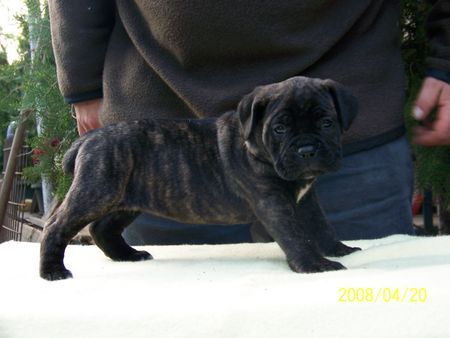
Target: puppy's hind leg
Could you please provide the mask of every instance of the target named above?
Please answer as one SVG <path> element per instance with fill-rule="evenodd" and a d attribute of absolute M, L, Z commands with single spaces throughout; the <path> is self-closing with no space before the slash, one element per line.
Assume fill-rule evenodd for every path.
<path fill-rule="evenodd" d="M 139 214 L 138 212 L 124 211 L 117 211 L 108 214 L 100 220 L 96 221 L 90 225 L 90 232 L 96 244 L 105 254 L 107 256 L 116 261 L 139 261 L 152 259 L 152 256 L 148 252 L 135 250 L 127 244 L 121 235 L 123 231 Z"/>
<path fill-rule="evenodd" d="M 40 264 L 40 276 L 45 279 L 50 280 L 59 280 L 73 277 L 71 272 L 65 268 L 63 261 L 65 250 L 70 240 L 84 227 L 95 219 L 98 214 L 86 212 L 72 208 L 68 204 L 63 202 L 50 217 L 44 228 L 43 235 L 41 239 Z"/>

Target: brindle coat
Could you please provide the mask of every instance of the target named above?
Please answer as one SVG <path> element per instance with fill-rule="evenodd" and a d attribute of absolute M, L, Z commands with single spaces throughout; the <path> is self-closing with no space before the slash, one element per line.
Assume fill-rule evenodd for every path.
<path fill-rule="evenodd" d="M 72 277 L 63 262 L 65 248 L 72 237 L 90 222 L 90 231 L 95 242 L 108 257 L 120 261 L 135 261 L 153 258 L 148 252 L 135 250 L 124 242 L 121 233 L 141 211 L 186 223 L 223 224 L 254 223 L 260 238 L 273 238 L 286 254 L 289 265 L 295 272 L 314 272 L 345 269 L 340 263 L 327 260 L 324 256 L 342 256 L 357 250 L 339 242 L 326 220 L 311 185 L 317 175 L 337 169 L 341 156 L 341 131 L 348 128 L 356 113 L 355 99 L 343 88 L 333 81 L 296 77 L 280 83 L 259 87 L 242 99 L 236 111 L 228 112 L 218 118 L 194 120 L 146 120 L 120 123 L 92 131 L 74 142 L 64 159 L 65 171 L 74 175 L 70 190 L 61 204 L 50 216 L 45 227 L 41 245 L 40 275 L 48 281 Z"/>

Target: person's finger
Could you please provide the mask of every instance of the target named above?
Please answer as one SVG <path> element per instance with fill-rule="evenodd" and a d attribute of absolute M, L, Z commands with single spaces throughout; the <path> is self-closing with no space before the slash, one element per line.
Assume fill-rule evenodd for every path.
<path fill-rule="evenodd" d="M 99 119 L 99 114 L 102 102 L 102 99 L 95 99 L 93 100 L 85 101 L 74 104 L 74 108 L 77 121 L 77 129 L 80 136 L 83 135 L 90 130 L 98 128 L 101 126 Z"/>
<path fill-rule="evenodd" d="M 86 122 L 86 125 L 89 130 L 94 129 L 96 129 L 100 127 L 101 126 L 99 120 L 98 116 L 99 115 L 95 114 L 91 116 L 90 117 Z"/>
<path fill-rule="evenodd" d="M 89 116 L 83 115 L 80 120 L 79 123 L 80 127 L 80 131 L 84 134 L 90 130 L 99 128 L 100 126 L 100 124 L 97 117 L 96 119 L 96 116 Z"/>
<path fill-rule="evenodd" d="M 414 130 L 414 137 L 413 141 L 418 144 L 426 146 L 431 146 L 446 145 L 450 144 L 450 106 L 442 106 L 438 112 L 436 120 L 431 123 L 431 125 L 425 126 L 417 126 Z"/>
<path fill-rule="evenodd" d="M 415 106 L 413 109 L 413 115 L 416 120 L 424 120 L 438 103 L 441 92 L 444 84 L 443 82 L 430 77 L 427 77 L 424 81 L 416 100 Z"/>
<path fill-rule="evenodd" d="M 436 131 L 432 130 L 427 130 L 425 131 L 415 131 L 416 134 L 414 138 L 414 142 L 423 146 L 433 146 L 446 145 L 448 141 L 447 140 L 442 134 Z"/>
<path fill-rule="evenodd" d="M 85 134 L 87 130 L 85 129 L 87 128 L 84 128 L 83 124 L 81 124 L 77 119 L 77 126 L 78 134 L 81 136 Z"/>

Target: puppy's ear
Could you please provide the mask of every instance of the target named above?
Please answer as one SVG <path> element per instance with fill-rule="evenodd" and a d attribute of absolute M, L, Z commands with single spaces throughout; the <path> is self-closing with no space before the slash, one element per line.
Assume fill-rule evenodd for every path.
<path fill-rule="evenodd" d="M 350 91 L 340 84 L 332 80 L 327 79 L 323 82 L 325 86 L 329 91 L 333 100 L 338 116 L 341 125 L 341 129 L 344 131 L 348 130 L 352 122 L 356 116 L 358 112 L 358 103 L 356 98 Z"/>
<path fill-rule="evenodd" d="M 259 88 L 257 88 L 251 93 L 245 96 L 240 102 L 237 109 L 239 119 L 243 133 L 244 139 L 247 140 L 249 139 L 257 124 L 262 117 L 266 102 L 261 94 Z"/>

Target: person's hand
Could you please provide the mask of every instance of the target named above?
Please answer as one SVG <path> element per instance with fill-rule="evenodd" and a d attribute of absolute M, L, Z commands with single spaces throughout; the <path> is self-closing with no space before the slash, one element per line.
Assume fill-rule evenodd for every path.
<path fill-rule="evenodd" d="M 427 146 L 450 145 L 450 84 L 428 76 L 424 81 L 421 89 L 418 95 L 413 112 L 415 119 L 423 122 L 423 126 L 418 126 L 414 128 L 414 136 L 413 140 L 416 144 Z M 437 110 L 436 116 L 434 120 L 426 119 L 435 107 Z"/>
<path fill-rule="evenodd" d="M 74 108 L 77 122 L 77 126 L 78 132 L 80 136 L 85 134 L 89 130 L 98 128 L 101 126 L 99 118 L 99 115 L 102 103 L 102 99 L 96 99 L 92 100 L 80 102 L 74 104 Z"/>

